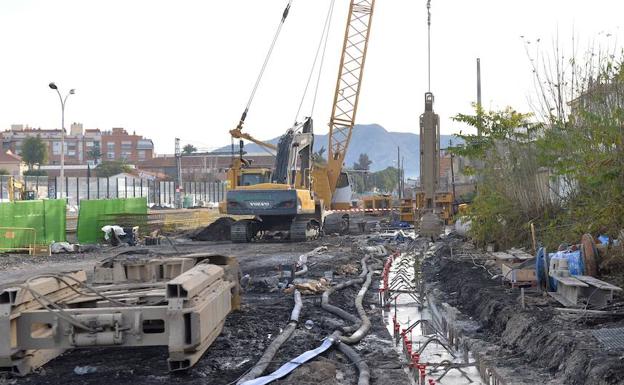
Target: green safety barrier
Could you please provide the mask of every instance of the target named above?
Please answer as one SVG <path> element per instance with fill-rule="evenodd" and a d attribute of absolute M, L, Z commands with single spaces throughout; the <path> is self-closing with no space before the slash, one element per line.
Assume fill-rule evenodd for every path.
<path fill-rule="evenodd" d="M 37 200 L 35 201 L 18 201 L 14 202 L 0 203 L 0 249 L 23 248 L 33 245 L 48 245 L 52 243 L 66 240 L 66 223 L 65 200 Z"/>
<path fill-rule="evenodd" d="M 107 223 L 115 220 L 115 216 L 131 215 L 142 214 L 147 215 L 147 198 L 144 197 L 140 198 L 114 199 L 88 200 L 81 200 L 78 219 L 77 232 L 77 236 L 79 243 L 96 243 L 104 240 L 104 234 L 101 228 L 105 225 L 114 225 L 118 223 Z"/>

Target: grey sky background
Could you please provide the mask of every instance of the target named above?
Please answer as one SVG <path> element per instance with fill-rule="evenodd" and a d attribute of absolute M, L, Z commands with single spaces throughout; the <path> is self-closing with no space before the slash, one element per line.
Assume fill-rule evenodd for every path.
<path fill-rule="evenodd" d="M 0 0 L 0 130 L 21 123 L 43 128 L 60 128 L 60 108 L 58 98 L 46 85 L 54 80 L 63 90 L 78 89 L 67 103 L 66 124 L 81 122 L 87 128 L 122 127 L 154 139 L 157 153 L 172 153 L 175 136 L 204 149 L 229 144 L 228 130 L 234 127 L 244 107 L 287 0 Z M 533 90 L 531 70 L 521 35 L 531 39 L 540 38 L 543 50 L 549 50 L 557 33 L 567 49 L 574 29 L 581 51 L 590 45 L 624 42 L 622 23 L 624 4 L 621 0 L 479 0 L 432 0 L 432 85 L 443 134 L 455 133 L 463 128 L 449 118 L 459 112 L 469 112 L 476 97 L 475 59 L 481 56 L 483 77 L 483 103 L 486 108 L 499 108 L 510 105 L 522 111 L 530 111 L 528 100 Z M 426 0 L 377 0 L 357 123 L 378 123 L 391 131 L 418 132 L 418 117 L 423 110 L 426 87 Z M 247 120 L 246 131 L 264 140 L 279 135 L 293 123 L 330 0 L 294 0 L 293 7 Z M 317 133 L 326 133 L 349 0 L 337 0 L 314 118 Z M 302 114 L 310 114 L 309 99 Z"/>

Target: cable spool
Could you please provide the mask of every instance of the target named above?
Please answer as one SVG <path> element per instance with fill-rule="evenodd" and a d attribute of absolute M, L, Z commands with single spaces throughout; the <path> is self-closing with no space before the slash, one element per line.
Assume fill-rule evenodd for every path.
<path fill-rule="evenodd" d="M 598 273 L 598 265 L 597 261 L 598 257 L 598 252 L 595 243 L 594 238 L 589 234 L 584 234 L 581 239 L 581 252 L 583 260 L 585 267 L 585 274 L 591 276 L 595 277 Z"/>

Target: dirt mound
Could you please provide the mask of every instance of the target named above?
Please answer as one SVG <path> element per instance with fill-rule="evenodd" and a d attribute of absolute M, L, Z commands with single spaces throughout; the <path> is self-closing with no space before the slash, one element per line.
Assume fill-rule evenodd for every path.
<path fill-rule="evenodd" d="M 236 222 L 233 218 L 227 217 L 218 218 L 218 219 L 194 235 L 191 239 L 198 241 L 225 241 L 231 239 L 230 233 L 230 229 L 233 223 Z"/>

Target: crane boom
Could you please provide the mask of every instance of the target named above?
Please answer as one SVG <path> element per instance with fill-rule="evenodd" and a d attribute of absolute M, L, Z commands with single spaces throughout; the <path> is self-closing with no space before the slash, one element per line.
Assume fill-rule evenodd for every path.
<path fill-rule="evenodd" d="M 355 121 L 368 45 L 375 0 L 351 0 L 345 34 L 331 117 L 329 125 L 329 141 L 327 170 L 330 190 L 334 192 L 343 166 Z"/>

